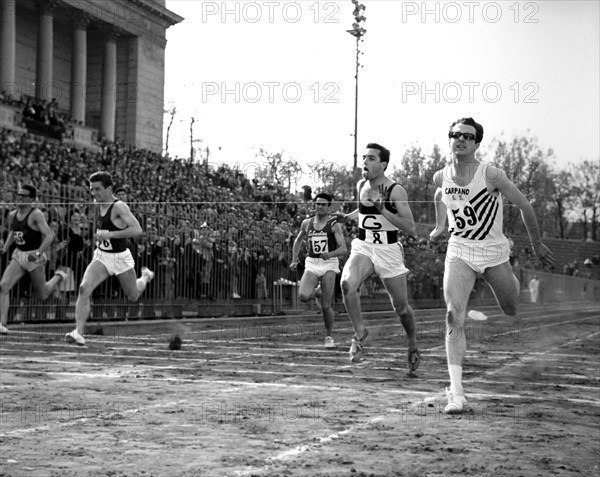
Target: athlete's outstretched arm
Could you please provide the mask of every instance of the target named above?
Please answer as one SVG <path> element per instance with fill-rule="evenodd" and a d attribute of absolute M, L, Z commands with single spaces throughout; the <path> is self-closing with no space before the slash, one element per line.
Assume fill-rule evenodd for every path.
<path fill-rule="evenodd" d="M 31 217 L 33 221 L 33 225 L 38 228 L 43 237 L 42 242 L 37 250 L 42 253 L 48 249 L 52 243 L 55 236 L 52 230 L 49 226 L 43 214 L 40 209 L 36 209 L 32 212 Z"/>
<path fill-rule="evenodd" d="M 14 234 L 12 230 L 11 229 L 12 222 L 14 215 L 16 212 L 9 214 L 8 221 L 8 227 L 10 231 L 4 243 L 1 251 L 4 253 L 8 252 L 9 249 L 14 240 Z"/>
<path fill-rule="evenodd" d="M 323 253 L 322 256 L 323 259 L 328 259 L 338 257 L 344 257 L 347 253 L 347 248 L 343 228 L 340 222 L 336 222 L 332 229 L 336 240 L 337 246 L 336 250 L 328 253 Z"/>
<path fill-rule="evenodd" d="M 544 264 L 551 265 L 555 262 L 552 252 L 542 243 L 537 219 L 533 208 L 523 193 L 518 189 L 514 183 L 510 181 L 504 172 L 499 169 L 495 171 L 496 180 L 494 182 L 498 191 L 521 210 L 522 219 L 524 223 L 530 238 L 531 244 L 537 257 L 541 259 Z"/>
<path fill-rule="evenodd" d="M 307 231 L 306 230 L 310 219 L 305 219 L 302 223 L 298 234 L 294 242 L 292 252 L 292 261 L 290 265 L 290 270 L 296 270 L 299 262 L 299 254 L 301 245 L 303 241 L 307 235 Z"/>

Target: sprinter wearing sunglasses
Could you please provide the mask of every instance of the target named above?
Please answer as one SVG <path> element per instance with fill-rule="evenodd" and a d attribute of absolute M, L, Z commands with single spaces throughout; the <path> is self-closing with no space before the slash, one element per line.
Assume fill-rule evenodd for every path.
<path fill-rule="evenodd" d="M 466 317 L 482 320 L 488 319 L 483 313 L 472 310 L 467 314 L 468 300 L 478 274 L 482 274 L 492 289 L 500 307 L 506 315 L 516 316 L 520 285 L 513 273 L 509 261 L 510 243 L 503 233 L 503 197 L 519 208 L 535 254 L 546 265 L 551 265 L 554 259 L 550 251 L 541 241 L 537 220 L 533 208 L 521 191 L 510 181 L 502 170 L 479 161 L 475 156 L 483 137 L 483 127 L 471 118 L 462 118 L 452 123 L 448 132 L 451 159 L 450 164 L 435 173 L 434 182 L 437 187 L 435 194 L 436 226 L 430 235 L 431 240 L 436 240 L 444 233 L 446 217 L 449 223 L 448 232 L 449 236 L 443 284 L 446 307 L 446 350 L 450 379 L 450 388 L 446 390 L 448 402 L 444 413 L 455 414 L 462 413 L 466 405 L 462 383 L 462 366 L 466 348 L 466 339 L 463 326 Z"/>

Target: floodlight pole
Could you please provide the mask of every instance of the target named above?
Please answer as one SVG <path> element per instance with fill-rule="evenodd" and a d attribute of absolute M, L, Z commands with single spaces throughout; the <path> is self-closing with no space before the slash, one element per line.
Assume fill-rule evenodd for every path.
<path fill-rule="evenodd" d="M 357 143 L 358 121 L 358 103 L 359 81 L 359 57 L 360 51 L 359 46 L 360 36 L 356 36 L 356 59 L 355 82 L 355 100 L 354 123 L 354 140 L 353 171 L 355 171 L 357 167 Z"/>
<path fill-rule="evenodd" d="M 358 0 L 351 0 L 355 8 L 353 13 L 354 17 L 354 22 L 351 30 L 347 30 L 347 32 L 356 38 L 355 91 L 355 101 L 354 134 L 354 145 L 353 168 L 352 172 L 356 171 L 358 158 L 357 145 L 358 121 L 358 99 L 359 81 L 360 55 L 360 41 L 367 31 L 363 26 L 366 19 L 363 13 L 366 9 L 365 5 L 360 4 Z"/>

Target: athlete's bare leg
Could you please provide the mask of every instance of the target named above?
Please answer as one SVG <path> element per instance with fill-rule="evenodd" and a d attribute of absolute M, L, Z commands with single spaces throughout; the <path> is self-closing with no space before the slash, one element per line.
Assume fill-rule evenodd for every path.
<path fill-rule="evenodd" d="M 462 365 L 466 350 L 466 339 L 464 331 L 464 325 L 469 297 L 475 283 L 476 273 L 463 260 L 455 259 L 451 261 L 446 261 L 443 284 L 447 310 L 446 315 L 446 338 L 445 342 L 452 392 L 457 395 L 463 395 L 462 380 Z"/>
<path fill-rule="evenodd" d="M 517 313 L 520 288 L 519 282 L 514 274 L 509 262 L 508 262 L 486 269 L 483 276 L 492 288 L 498 304 L 504 313 L 509 316 L 515 316 Z"/>
<path fill-rule="evenodd" d="M 47 299 L 59 285 L 62 279 L 62 277 L 58 275 L 54 275 L 49 281 L 46 281 L 45 272 L 45 266 L 41 266 L 29 272 L 31 278 L 34 295 L 34 297 L 43 301 Z"/>
<path fill-rule="evenodd" d="M 130 301 L 137 301 L 145 289 L 149 280 L 149 278 L 143 274 L 139 279 L 136 275 L 135 269 L 131 268 L 125 272 L 118 275 L 117 277 L 121 285 L 127 296 Z"/>
<path fill-rule="evenodd" d="M 361 313 L 361 303 L 359 293 L 359 288 L 363 281 L 374 272 L 374 268 L 373 264 L 369 258 L 360 254 L 352 254 L 343 269 L 341 280 L 341 285 L 345 307 L 352 322 L 357 339 L 362 339 L 365 334 L 365 329 Z"/>
<path fill-rule="evenodd" d="M 382 280 L 390 298 L 393 307 L 398 315 L 403 326 L 407 334 L 409 353 L 417 349 L 416 336 L 416 330 L 413 311 L 408 302 L 408 296 L 406 279 L 406 275 L 402 275 L 397 277 L 387 278 Z"/>
<path fill-rule="evenodd" d="M 328 271 L 321 279 L 321 288 L 322 292 L 321 299 L 321 307 L 324 323 L 326 330 L 326 336 L 332 336 L 334 314 L 332 304 L 335 286 L 336 274 L 334 271 Z"/>
<path fill-rule="evenodd" d="M 15 260 L 11 260 L 4 272 L 0 281 L 0 323 L 2 326 L 6 326 L 8 321 L 8 315 L 10 304 L 10 291 L 23 276 L 27 273 Z"/>
<path fill-rule="evenodd" d="M 94 290 L 105 280 L 110 276 L 105 266 L 100 261 L 92 261 L 87 267 L 80 285 L 78 296 L 76 303 L 75 311 L 77 331 L 80 335 L 84 336 L 85 325 L 89 317 L 91 306 L 91 296 Z"/>
<path fill-rule="evenodd" d="M 305 271 L 301 279 L 299 286 L 299 292 L 298 299 L 304 303 L 309 302 L 314 296 L 314 289 L 318 286 L 319 280 L 318 276 L 312 272 L 308 271 Z"/>

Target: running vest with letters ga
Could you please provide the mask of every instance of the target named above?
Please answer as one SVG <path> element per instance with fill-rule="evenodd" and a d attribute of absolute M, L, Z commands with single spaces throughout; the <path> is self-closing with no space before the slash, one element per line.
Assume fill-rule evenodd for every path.
<path fill-rule="evenodd" d="M 330 217 L 327 221 L 323 229 L 319 230 L 315 229 L 314 226 L 315 217 L 312 217 L 309 223 L 307 232 L 308 240 L 308 257 L 315 258 L 320 258 L 322 253 L 329 253 L 337 249 L 337 242 L 333 230 L 333 226 L 337 223 L 337 219 L 334 217 Z"/>
<path fill-rule="evenodd" d="M 480 163 L 471 182 L 465 186 L 458 186 L 452 180 L 452 171 L 451 166 L 446 166 L 443 171 L 442 196 L 442 202 L 446 205 L 449 225 L 448 231 L 450 235 L 450 240 L 467 241 L 495 241 L 504 237 L 502 230 L 503 212 L 503 203 L 501 194 L 497 192 L 489 193 L 486 184 L 486 165 Z"/>
<path fill-rule="evenodd" d="M 362 203 L 360 199 L 360 194 L 364 185 L 367 180 L 363 180 L 359 187 L 358 198 L 359 196 L 359 206 L 358 223 L 359 231 L 358 238 L 369 243 L 376 244 L 392 244 L 398 242 L 398 228 L 382 215 L 375 206 L 367 206 Z M 389 201 L 392 190 L 397 184 L 393 182 L 388 189 L 386 195 L 385 208 L 396 215 L 397 210 L 394 204 Z"/>
<path fill-rule="evenodd" d="M 96 244 L 97 248 L 104 252 L 117 253 L 127 250 L 127 240 L 123 238 L 111 238 L 109 239 L 105 239 L 101 241 L 97 241 Z M 119 199 L 115 199 L 103 217 L 99 210 L 98 219 L 98 223 L 97 230 L 116 231 L 123 230 L 119 228 L 112 222 L 111 217 L 112 209 L 114 205 Z"/>
<path fill-rule="evenodd" d="M 42 233 L 31 228 L 28 224 L 29 217 L 35 208 L 32 208 L 25 216 L 22 220 L 18 220 L 16 211 L 12 223 L 11 228 L 16 246 L 20 251 L 29 251 L 38 249 L 42 243 L 43 239 Z"/>

